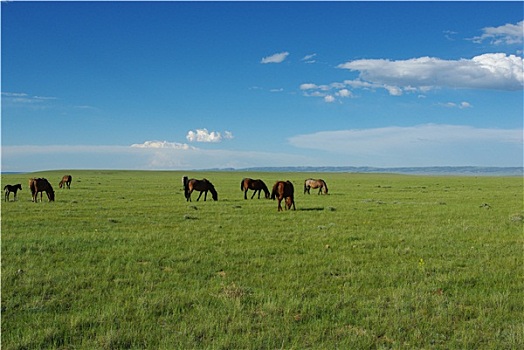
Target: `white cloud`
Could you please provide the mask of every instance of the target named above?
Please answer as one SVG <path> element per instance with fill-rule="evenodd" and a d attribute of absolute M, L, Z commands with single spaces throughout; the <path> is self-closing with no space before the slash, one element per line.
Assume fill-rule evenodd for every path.
<path fill-rule="evenodd" d="M 459 103 L 451 102 L 443 103 L 439 104 L 439 105 L 450 108 L 456 108 L 463 109 L 470 108 L 474 107 L 468 102 L 464 101 Z"/>
<path fill-rule="evenodd" d="M 233 139 L 233 135 L 230 131 L 225 131 L 225 136 L 224 138 L 220 132 L 213 131 L 211 132 L 204 128 L 205 129 L 198 129 L 195 131 L 189 131 L 185 138 L 191 142 L 196 142 L 215 143 L 220 142 L 224 139 Z"/>
<path fill-rule="evenodd" d="M 316 89 L 317 87 L 317 85 L 315 84 L 309 83 L 305 83 L 300 85 L 300 89 L 303 90 Z"/>
<path fill-rule="evenodd" d="M 280 52 L 282 53 L 277 53 L 270 56 L 269 56 L 262 58 L 261 62 L 262 64 L 273 63 L 280 63 L 284 61 L 287 57 L 289 54 L 289 52 Z"/>
<path fill-rule="evenodd" d="M 300 166 L 306 164 L 316 164 L 311 157 L 281 152 L 275 153 L 251 151 L 205 150 L 192 147 L 187 148 L 167 147 L 147 147 L 74 145 L 27 145 L 25 146 L 2 146 L 2 171 L 16 171 L 20 172 L 37 171 L 49 169 L 146 169 L 161 170 L 166 169 L 177 170 L 223 168 L 240 168 L 262 166 Z"/>
<path fill-rule="evenodd" d="M 337 67 L 359 72 L 359 79 L 352 83 L 352 87 L 366 87 L 377 88 L 381 87 L 388 90 L 393 95 L 399 95 L 403 91 L 426 91 L 430 89 L 439 87 L 481 89 L 508 90 L 522 90 L 524 86 L 524 59 L 513 55 L 507 55 L 503 53 L 494 53 L 477 56 L 471 59 L 447 60 L 431 57 L 425 57 L 394 61 L 383 59 L 364 59 L 346 62 Z"/>
<path fill-rule="evenodd" d="M 315 59 L 314 61 L 314 57 L 318 54 L 314 53 L 312 54 L 307 55 L 301 59 L 303 60 L 302 61 L 306 62 L 304 63 L 309 63 L 309 64 L 317 62 L 316 61 Z"/>
<path fill-rule="evenodd" d="M 470 39 L 477 43 L 481 43 L 486 40 L 489 40 L 491 44 L 496 45 L 507 44 L 505 45 L 518 44 L 522 44 L 524 35 L 524 21 L 521 21 L 515 24 L 510 24 L 510 23 L 497 27 L 489 27 L 483 28 L 483 35 L 475 37 Z"/>
<path fill-rule="evenodd" d="M 351 97 L 352 97 L 352 92 L 347 89 L 340 89 L 336 94 L 337 96 L 346 98 Z"/>
<path fill-rule="evenodd" d="M 462 101 L 459 105 L 459 108 L 463 109 L 468 108 L 472 108 L 473 106 L 468 102 L 463 101 L 463 103 Z"/>
<path fill-rule="evenodd" d="M 140 144 L 132 144 L 131 147 L 136 148 L 141 148 L 162 149 L 177 149 L 182 150 L 195 149 L 195 148 L 187 144 L 173 142 L 163 141 L 145 141 L 144 143 Z"/>
<path fill-rule="evenodd" d="M 289 139 L 290 144 L 299 148 L 319 150 L 336 154 L 348 164 L 383 166 L 420 166 L 473 165 L 508 166 L 517 166 L 522 165 L 522 151 L 523 129 L 488 129 L 457 125 L 446 125 L 426 124 L 408 127 L 389 127 L 370 129 L 359 129 L 321 132 L 311 134 L 295 136 Z"/>
<path fill-rule="evenodd" d="M 40 104 L 47 101 L 53 100 L 57 100 L 57 97 L 36 96 L 32 96 L 26 93 L 1 92 L 2 104 L 8 102 L 13 104 L 17 104 L 21 105 L 26 104 L 32 105 L 33 104 Z"/>
<path fill-rule="evenodd" d="M 324 101 L 328 103 L 331 103 L 335 101 L 335 98 L 331 95 L 327 95 L 324 97 Z"/>

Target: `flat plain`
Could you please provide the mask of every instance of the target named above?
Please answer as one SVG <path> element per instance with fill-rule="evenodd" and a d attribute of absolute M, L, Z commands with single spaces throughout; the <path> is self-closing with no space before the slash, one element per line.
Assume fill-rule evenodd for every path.
<path fill-rule="evenodd" d="M 2 275 L 1 349 L 524 349 L 523 226 L 523 181 L 522 177 L 416 176 L 385 174 L 240 172 L 206 172 L 62 170 L 27 174 L 2 174 L 2 184 L 23 184 L 17 201 L 2 202 Z M 291 180 L 295 186 L 296 211 L 277 212 L 277 203 L 264 197 L 244 200 L 239 181 L 244 177 L 261 178 L 270 188 L 276 180 Z M 184 200 L 181 176 L 210 179 L 218 191 L 219 200 Z M 55 188 L 56 202 L 33 203 L 27 184 L 29 177 L 46 177 Z M 303 194 L 303 182 L 307 177 L 324 178 L 329 189 L 329 195 Z M 71 189 L 57 188 L 63 174 L 73 175 Z"/>

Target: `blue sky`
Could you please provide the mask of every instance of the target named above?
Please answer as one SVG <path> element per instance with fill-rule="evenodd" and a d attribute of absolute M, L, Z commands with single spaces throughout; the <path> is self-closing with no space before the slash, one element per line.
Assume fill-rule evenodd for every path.
<path fill-rule="evenodd" d="M 2 171 L 34 171 L 50 169 L 194 169 L 267 166 L 365 166 L 388 167 L 421 166 L 523 166 L 523 31 L 524 4 L 520 2 L 97 2 L 1 2 L 2 57 Z"/>

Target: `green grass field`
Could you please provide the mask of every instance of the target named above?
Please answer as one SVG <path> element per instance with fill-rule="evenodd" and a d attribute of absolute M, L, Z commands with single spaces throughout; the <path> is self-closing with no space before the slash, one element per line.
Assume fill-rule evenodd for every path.
<path fill-rule="evenodd" d="M 523 226 L 523 179 L 519 177 L 444 177 L 338 173 L 156 172 L 108 171 L 57 171 L 31 174 L 2 175 L 2 185 L 23 183 L 16 202 L 2 203 L 2 309 L 1 330 L 2 349 L 430 349 L 524 349 Z M 277 202 L 263 199 L 244 200 L 239 184 L 243 177 L 262 178 L 270 188 L 276 180 L 291 180 L 295 185 L 297 210 L 277 212 Z M 212 180 L 219 194 L 219 201 L 201 201 L 186 202 L 183 193 L 181 175 Z M 48 177 L 56 191 L 56 202 L 32 203 L 27 181 L 30 176 Z M 330 195 L 303 195 L 303 180 L 310 176 L 323 178 L 329 186 Z M 74 176 L 70 190 L 57 188 L 60 178 L 68 172 Z"/>

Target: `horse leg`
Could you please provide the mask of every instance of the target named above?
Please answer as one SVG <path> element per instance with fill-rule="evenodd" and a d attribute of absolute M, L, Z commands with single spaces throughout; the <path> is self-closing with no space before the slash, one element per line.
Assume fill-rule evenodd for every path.
<path fill-rule="evenodd" d="M 4 198 L 5 202 L 8 202 L 9 198 L 9 193 L 6 189 Z"/>
<path fill-rule="evenodd" d="M 198 202 L 201 197 L 203 192 L 200 192 L 199 196 L 198 196 L 197 200 Z"/>
<path fill-rule="evenodd" d="M 284 197 L 280 196 L 278 198 L 278 211 L 282 211 L 283 210 L 281 204 L 281 202 L 283 198 Z"/>
<path fill-rule="evenodd" d="M 319 189 L 318 195 L 320 195 L 322 191 L 322 187 L 323 189 L 322 185 Z"/>
<path fill-rule="evenodd" d="M 253 195 L 252 193 L 251 199 L 253 199 L 257 192 L 257 190 L 254 190 Z"/>
<path fill-rule="evenodd" d="M 208 200 L 207 199 L 207 195 L 208 191 L 206 191 L 208 190 L 204 191 L 204 201 Z"/>
<path fill-rule="evenodd" d="M 246 190 L 248 189 L 244 190 L 244 199 L 247 200 L 247 194 L 248 190 Z"/>

